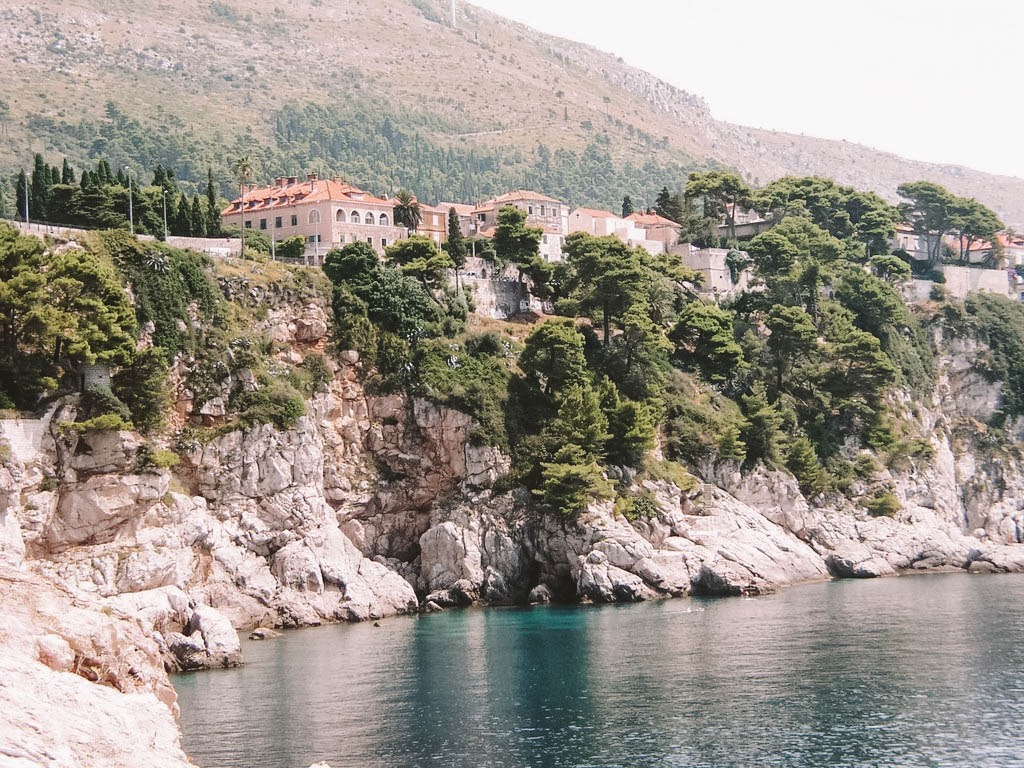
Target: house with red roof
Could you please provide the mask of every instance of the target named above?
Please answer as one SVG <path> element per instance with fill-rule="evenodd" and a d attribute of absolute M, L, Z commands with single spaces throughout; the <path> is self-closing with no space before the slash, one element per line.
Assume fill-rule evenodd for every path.
<path fill-rule="evenodd" d="M 653 213 L 633 213 L 627 219 L 646 231 L 647 240 L 660 241 L 664 246 L 664 250 L 668 250 L 678 244 L 682 228 L 680 224 L 652 212 Z"/>
<path fill-rule="evenodd" d="M 220 213 L 224 226 L 261 231 L 276 242 L 298 235 L 305 239 L 307 260 L 319 265 L 328 251 L 348 243 L 365 241 L 380 255 L 388 244 L 407 236 L 405 228 L 394 225 L 393 202 L 376 196 L 338 179 L 319 179 L 317 174 L 311 172 L 302 182 L 296 177 L 278 177 L 274 185 L 248 189 Z"/>

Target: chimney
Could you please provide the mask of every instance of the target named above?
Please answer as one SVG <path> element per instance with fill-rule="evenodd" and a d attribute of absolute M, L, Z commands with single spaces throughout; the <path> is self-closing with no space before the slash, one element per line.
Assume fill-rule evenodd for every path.
<path fill-rule="evenodd" d="M 312 181 L 316 181 L 318 178 L 318 174 L 314 172 L 312 172 L 307 174 L 307 180 Z"/>
<path fill-rule="evenodd" d="M 288 184 L 292 185 L 297 183 L 297 177 L 293 176 L 292 177 L 288 177 L 287 180 Z"/>
<path fill-rule="evenodd" d="M 276 184 L 278 187 L 282 187 L 285 185 L 286 177 L 277 177 L 276 180 Z"/>

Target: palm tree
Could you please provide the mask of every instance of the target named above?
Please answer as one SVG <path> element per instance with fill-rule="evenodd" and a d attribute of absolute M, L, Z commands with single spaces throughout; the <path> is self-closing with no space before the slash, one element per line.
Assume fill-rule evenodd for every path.
<path fill-rule="evenodd" d="M 235 174 L 239 184 L 241 204 L 240 234 L 241 244 L 241 257 L 245 258 L 244 247 L 244 240 L 245 220 L 244 222 L 245 201 L 244 197 L 246 184 L 250 182 L 253 174 L 253 165 L 246 154 L 237 160 L 234 165 Z"/>
<path fill-rule="evenodd" d="M 393 213 L 393 219 L 396 225 L 404 225 L 410 233 L 416 229 L 422 220 L 422 215 L 419 203 L 411 192 L 404 190 L 399 190 L 395 196 L 395 203 Z"/>

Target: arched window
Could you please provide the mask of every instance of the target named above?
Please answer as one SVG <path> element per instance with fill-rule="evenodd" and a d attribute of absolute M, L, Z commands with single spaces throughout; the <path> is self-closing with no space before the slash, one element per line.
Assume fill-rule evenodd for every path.
<path fill-rule="evenodd" d="M 319 210 L 314 209 L 309 212 L 308 219 L 308 224 L 319 224 L 321 220 Z"/>
<path fill-rule="evenodd" d="M 351 222 L 355 224 L 361 224 L 362 222 L 361 217 L 358 211 L 353 211 L 350 218 Z"/>
<path fill-rule="evenodd" d="M 389 226 L 389 218 L 386 213 L 381 213 L 379 217 L 379 226 Z"/>
<path fill-rule="evenodd" d="M 346 220 L 345 212 L 339 209 L 336 213 L 336 222 L 344 223 Z"/>
<path fill-rule="evenodd" d="M 365 215 L 364 220 L 365 224 L 370 225 L 375 224 L 375 219 L 373 213 L 369 210 Z"/>

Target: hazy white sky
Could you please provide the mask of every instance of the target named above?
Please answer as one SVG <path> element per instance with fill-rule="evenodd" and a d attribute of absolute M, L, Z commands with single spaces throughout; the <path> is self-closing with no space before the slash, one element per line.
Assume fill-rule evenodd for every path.
<path fill-rule="evenodd" d="M 471 0 L 476 4 L 545 32 L 591 44 L 705 99 L 715 117 L 734 123 L 857 142 L 919 160 L 964 165 L 989 172 L 1024 177 L 1024 0 L 650 0 L 640 3 L 617 0 Z"/>

